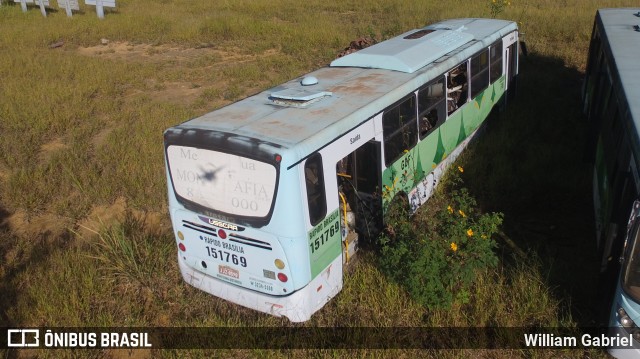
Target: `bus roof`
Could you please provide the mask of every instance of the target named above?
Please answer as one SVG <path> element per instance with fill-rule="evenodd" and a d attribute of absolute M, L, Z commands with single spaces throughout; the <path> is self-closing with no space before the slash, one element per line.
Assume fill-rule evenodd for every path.
<path fill-rule="evenodd" d="M 410 31 L 371 47 L 366 48 L 333 61 L 329 66 L 336 67 L 340 66 L 347 67 L 378 68 L 410 73 L 414 72 L 474 39 L 474 35 L 465 31 L 464 25 L 454 30 L 450 26 L 432 25 L 422 29 Z"/>
<path fill-rule="evenodd" d="M 264 140 L 293 150 L 294 158 L 283 158 L 283 164 L 290 165 L 304 158 L 346 132 L 367 120 L 434 77 L 442 74 L 484 47 L 488 46 L 517 28 L 514 22 L 502 20 L 468 18 L 449 20 L 408 32 L 355 53 L 334 61 L 334 66 L 325 67 L 271 89 L 267 90 L 186 122 L 175 128 L 194 128 L 219 131 Z M 382 64 L 390 59 L 407 68 L 392 69 Z M 412 59 L 417 50 L 423 53 L 428 62 Z M 428 33 L 411 39 L 403 39 L 417 32 Z M 301 83 L 312 83 L 306 86 Z"/>
<path fill-rule="evenodd" d="M 609 47 L 615 65 L 613 67 L 617 73 L 612 75 L 617 76 L 626 100 L 626 105 L 634 122 L 636 130 L 640 128 L 640 27 L 640 8 L 618 8 L 616 9 L 602 9 L 598 10 L 598 17 L 604 30 L 601 35 Z"/>

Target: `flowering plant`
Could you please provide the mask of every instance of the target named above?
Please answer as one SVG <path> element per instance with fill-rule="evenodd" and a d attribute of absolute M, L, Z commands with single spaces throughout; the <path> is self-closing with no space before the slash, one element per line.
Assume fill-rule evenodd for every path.
<path fill-rule="evenodd" d="M 494 250 L 496 243 L 492 238 L 499 230 L 503 216 L 499 213 L 482 213 L 478 208 L 476 201 L 462 185 L 462 180 L 459 176 L 463 171 L 449 171 L 448 188 L 438 192 L 414 217 L 410 218 L 408 206 L 399 196 L 391 203 L 385 218 L 386 230 L 380 237 L 379 262 L 384 273 L 405 287 L 415 300 L 428 307 L 449 307 L 456 299 L 466 303 L 470 297 L 471 286 L 480 270 L 496 265 L 498 260 Z"/>
<path fill-rule="evenodd" d="M 489 6 L 491 17 L 492 18 L 496 18 L 499 14 L 503 12 L 506 7 L 511 5 L 511 1 L 509 0 L 492 0 L 489 2 Z"/>

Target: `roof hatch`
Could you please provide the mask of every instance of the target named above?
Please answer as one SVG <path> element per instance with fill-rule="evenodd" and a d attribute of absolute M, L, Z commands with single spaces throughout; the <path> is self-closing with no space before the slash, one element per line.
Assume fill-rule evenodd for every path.
<path fill-rule="evenodd" d="M 453 30 L 447 28 L 427 27 L 422 29 L 413 30 L 388 40 L 339 58 L 330 63 L 332 67 L 355 67 L 385 69 L 408 73 L 412 73 L 452 51 L 473 40 L 474 36 L 466 32 L 464 27 Z"/>
<path fill-rule="evenodd" d="M 327 97 L 332 96 L 332 92 L 324 91 L 311 91 L 304 89 L 287 89 L 271 93 L 268 99 L 274 104 L 282 106 L 304 108 Z"/>

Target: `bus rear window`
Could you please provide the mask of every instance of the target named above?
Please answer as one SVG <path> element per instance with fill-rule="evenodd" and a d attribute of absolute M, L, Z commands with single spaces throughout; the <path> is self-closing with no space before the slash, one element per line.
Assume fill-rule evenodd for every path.
<path fill-rule="evenodd" d="M 167 148 L 167 159 L 171 178 L 174 190 L 178 197 L 215 211 L 229 215 L 262 218 L 269 214 L 276 189 L 277 171 L 273 165 L 253 159 L 212 150 L 172 145 Z"/>

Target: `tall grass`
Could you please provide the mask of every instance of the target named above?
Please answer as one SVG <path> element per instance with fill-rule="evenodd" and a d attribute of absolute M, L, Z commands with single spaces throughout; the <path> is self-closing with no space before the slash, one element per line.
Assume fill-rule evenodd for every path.
<path fill-rule="evenodd" d="M 445 18 L 490 16 L 489 1 L 305 1 L 182 1 L 122 0 L 101 22 L 87 5 L 70 19 L 61 10 L 43 18 L 37 9 L 22 13 L 19 6 L 4 1 L 0 7 L 0 301 L 0 320 L 14 326 L 289 326 L 286 320 L 263 315 L 212 297 L 183 283 L 178 272 L 171 231 L 158 231 L 128 217 L 123 223 L 107 223 L 97 236 L 83 239 L 70 235 L 94 208 L 125 198 L 131 210 L 166 212 L 166 190 L 162 146 L 163 129 L 327 64 L 352 39 L 370 35 L 380 40 Z M 507 246 L 500 246 L 501 265 L 482 273 L 474 285 L 469 303 L 455 303 L 450 310 L 427 310 L 380 272 L 373 254 L 364 251 L 345 278 L 345 289 L 304 326 L 463 326 L 480 325 L 517 326 L 534 325 L 575 327 L 593 319 L 594 250 L 590 244 L 589 172 L 579 161 L 579 148 L 585 125 L 579 121 L 579 88 L 596 7 L 637 6 L 636 1 L 514 0 L 497 17 L 518 21 L 533 56 L 522 60 L 518 98 L 463 157 L 465 180 L 484 212 L 505 212 L 504 231 L 529 256 L 513 259 Z M 582 357 L 582 352 L 526 351 L 489 352 L 343 351 L 268 351 L 256 349 L 233 352 L 154 352 L 148 355 L 167 357 L 239 356 L 244 357 L 325 356 L 398 357 Z M 114 352 L 37 351 L 24 354 L 45 357 L 116 357 Z M 35 224 L 52 215 L 65 219 L 64 230 L 35 230 Z M 196 91 L 193 98 L 166 97 L 177 84 Z M 129 50 L 119 54 L 111 45 L 126 44 Z M 81 55 L 86 46 L 94 48 L 95 55 Z M 51 49 L 49 45 L 62 39 L 64 46 Z M 19 222 L 13 214 L 25 214 Z M 110 45 L 99 45 L 104 37 Z"/>

